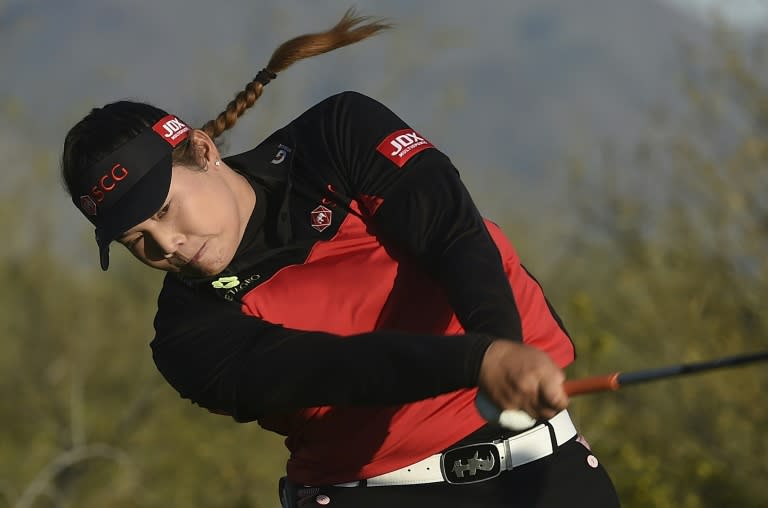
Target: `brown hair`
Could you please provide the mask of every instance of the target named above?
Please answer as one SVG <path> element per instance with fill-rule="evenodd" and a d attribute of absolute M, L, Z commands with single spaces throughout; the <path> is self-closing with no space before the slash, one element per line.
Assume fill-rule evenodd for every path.
<path fill-rule="evenodd" d="M 215 119 L 207 122 L 201 129 L 213 139 L 214 139 L 233 126 L 242 114 L 258 100 L 262 93 L 265 85 L 280 72 L 299 60 L 328 52 L 357 42 L 376 34 L 385 29 L 390 28 L 391 24 L 365 16 L 357 16 L 354 9 L 350 8 L 336 25 L 326 32 L 301 35 L 283 43 L 274 51 L 267 65 L 252 81 L 247 84 Z"/>

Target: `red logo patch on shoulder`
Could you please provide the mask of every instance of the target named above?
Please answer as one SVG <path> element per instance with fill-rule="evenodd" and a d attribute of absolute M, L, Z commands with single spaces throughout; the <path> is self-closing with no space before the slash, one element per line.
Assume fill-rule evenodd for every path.
<path fill-rule="evenodd" d="M 377 147 L 377 151 L 392 161 L 396 165 L 401 168 L 415 155 L 429 148 L 435 148 L 432 144 L 415 131 L 411 129 L 404 129 L 395 132 L 386 137 Z"/>

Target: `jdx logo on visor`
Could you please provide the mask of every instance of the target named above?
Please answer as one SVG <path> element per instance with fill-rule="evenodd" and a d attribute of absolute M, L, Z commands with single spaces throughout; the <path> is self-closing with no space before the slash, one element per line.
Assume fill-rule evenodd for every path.
<path fill-rule="evenodd" d="M 174 148 L 186 138 L 185 134 L 189 131 L 189 127 L 185 124 L 174 115 L 168 115 L 159 121 L 153 126 L 153 130 L 158 134 Z"/>

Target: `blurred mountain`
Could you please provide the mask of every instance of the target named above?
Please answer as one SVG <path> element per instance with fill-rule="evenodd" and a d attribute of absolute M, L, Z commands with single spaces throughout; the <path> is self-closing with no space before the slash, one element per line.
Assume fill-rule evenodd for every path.
<path fill-rule="evenodd" d="M 699 44 L 708 39 L 705 27 L 661 0 L 617 0 L 415 1 L 393 0 L 385 3 L 363 0 L 354 3 L 361 13 L 390 18 L 398 28 L 366 42 L 300 63 L 284 72 L 226 141 L 230 152 L 246 149 L 321 98 L 341 90 L 354 89 L 381 99 L 454 159 L 471 188 L 479 192 L 496 192 L 500 199 L 525 199 L 525 193 L 499 187 L 523 185 L 559 185 L 564 180 L 557 165 L 570 150 L 589 151 L 607 138 L 631 145 L 643 129 L 653 108 L 672 110 L 679 93 L 680 42 Z M 65 131 L 94 106 L 124 98 L 150 101 L 198 125 L 218 113 L 267 60 L 276 45 L 298 34 L 325 29 L 334 23 L 351 3 L 290 0 L 276 2 L 177 0 L 70 0 L 63 2 L 12 0 L 0 6 L 0 106 L 13 121 L 0 124 L 0 134 L 12 130 L 30 140 L 25 149 L 48 150 L 56 160 Z"/>

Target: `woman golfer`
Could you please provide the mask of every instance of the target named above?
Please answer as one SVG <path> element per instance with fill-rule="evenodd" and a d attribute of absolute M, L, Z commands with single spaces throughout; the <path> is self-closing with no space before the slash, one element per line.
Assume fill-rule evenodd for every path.
<path fill-rule="evenodd" d="M 618 506 L 611 479 L 581 442 L 568 415 L 562 368 L 574 359 L 574 348 L 561 322 L 499 228 L 482 218 L 448 157 L 381 103 L 355 92 L 342 93 L 323 100 L 247 152 L 223 158 L 213 141 L 259 98 L 268 82 L 293 62 L 365 39 L 388 26 L 348 12 L 331 31 L 298 37 L 278 47 L 268 64 L 219 116 L 199 130 L 188 127 L 183 117 L 140 102 L 115 102 L 93 110 L 67 133 L 63 152 L 63 176 L 74 203 L 94 225 L 102 268 L 108 269 L 110 243 L 119 242 L 144 264 L 167 272 L 159 298 L 152 349 L 157 368 L 179 394 L 206 409 L 283 434 L 290 454 L 280 493 L 284 506 L 389 507 L 465 507 Z M 499 408 L 520 409 L 537 419 L 534 427 L 518 433 L 486 423 L 474 405 L 478 389 Z"/>

